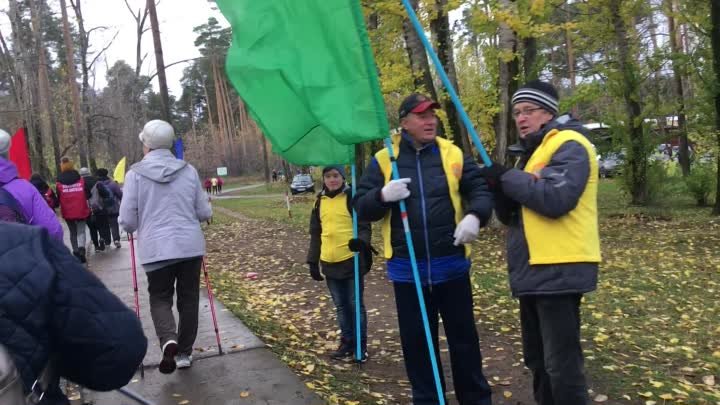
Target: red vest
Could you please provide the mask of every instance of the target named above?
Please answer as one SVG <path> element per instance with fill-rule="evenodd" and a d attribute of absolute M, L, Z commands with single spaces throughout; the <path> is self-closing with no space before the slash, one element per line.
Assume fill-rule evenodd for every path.
<path fill-rule="evenodd" d="M 78 182 L 70 185 L 66 185 L 58 182 L 56 185 L 57 193 L 60 204 L 62 217 L 67 220 L 83 220 L 89 217 L 91 213 L 86 197 L 84 188 L 85 188 L 84 178 L 80 178 Z"/>

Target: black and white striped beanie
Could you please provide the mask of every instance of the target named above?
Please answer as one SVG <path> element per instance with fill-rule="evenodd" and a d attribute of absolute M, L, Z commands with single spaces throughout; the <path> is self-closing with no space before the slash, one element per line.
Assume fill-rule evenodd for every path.
<path fill-rule="evenodd" d="M 557 115 L 559 110 L 558 102 L 558 93 L 554 86 L 549 83 L 538 80 L 534 80 L 525 84 L 519 89 L 514 94 L 511 101 L 513 105 L 523 102 L 529 102 L 537 105 L 545 109 L 554 115 Z"/>

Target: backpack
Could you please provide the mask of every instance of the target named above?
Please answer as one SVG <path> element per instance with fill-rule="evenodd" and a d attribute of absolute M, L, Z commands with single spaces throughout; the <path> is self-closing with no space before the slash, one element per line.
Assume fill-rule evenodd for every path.
<path fill-rule="evenodd" d="M 93 212 L 108 212 L 112 211 L 115 206 L 115 199 L 113 193 L 104 185 L 98 181 L 91 190 L 91 195 L 89 201 L 90 207 Z"/>
<path fill-rule="evenodd" d="M 0 187 L 0 221 L 20 223 L 23 224 L 28 224 L 28 222 L 24 215 L 20 204 L 14 196 L 3 187 Z"/>
<path fill-rule="evenodd" d="M 48 205 L 51 209 L 55 209 L 57 208 L 59 204 L 57 196 L 53 190 L 52 190 L 49 186 L 47 190 L 43 195 L 43 196 Z"/>

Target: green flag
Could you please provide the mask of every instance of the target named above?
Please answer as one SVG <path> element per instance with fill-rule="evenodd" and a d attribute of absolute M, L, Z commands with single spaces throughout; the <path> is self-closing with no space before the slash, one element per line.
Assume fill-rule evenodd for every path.
<path fill-rule="evenodd" d="M 233 40 L 226 62 L 226 69 L 229 79 L 248 106 L 251 114 L 278 152 L 291 162 L 298 164 L 317 164 L 350 163 L 354 152 L 350 145 L 387 137 L 389 132 L 384 105 L 359 0 L 217 0 L 217 4 L 232 26 Z"/>

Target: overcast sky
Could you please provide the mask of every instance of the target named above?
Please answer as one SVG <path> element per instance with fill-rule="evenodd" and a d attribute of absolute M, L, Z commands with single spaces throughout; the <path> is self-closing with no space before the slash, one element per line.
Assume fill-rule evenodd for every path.
<path fill-rule="evenodd" d="M 123 59 L 131 66 L 135 67 L 135 52 L 136 42 L 135 21 L 123 0 L 82 0 L 83 15 L 86 29 L 103 26 L 108 29 L 94 31 L 91 35 L 91 50 L 100 51 L 117 34 L 116 38 L 105 54 L 105 58 L 96 67 L 96 88 L 102 88 L 105 84 L 106 61 L 110 67 L 118 60 Z M 168 65 L 176 61 L 197 57 L 199 53 L 193 44 L 197 35 L 193 31 L 193 27 L 206 23 L 209 16 L 217 18 L 222 24 L 227 25 L 221 13 L 207 0 L 161 0 L 157 7 L 165 64 Z M 142 52 L 148 54 L 143 64 L 142 73 L 149 75 L 156 72 L 152 35 L 150 30 L 143 35 Z M 168 85 L 171 93 L 179 98 L 181 94 L 180 81 L 183 69 L 188 63 L 183 63 L 168 68 L 167 73 Z M 2 13 L 0 26 L 6 38 L 10 37 L 7 15 Z M 146 0 L 127 0 L 135 12 L 145 4 Z M 52 8 L 59 11 L 59 0 L 49 0 Z M 8 0 L 0 0 L 0 9 L 7 10 Z M 69 8 L 70 21 L 75 21 L 73 10 Z M 157 80 L 153 80 L 153 85 L 157 90 Z M 146 27 L 150 26 L 148 17 Z"/>

